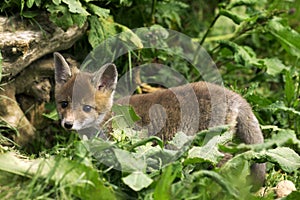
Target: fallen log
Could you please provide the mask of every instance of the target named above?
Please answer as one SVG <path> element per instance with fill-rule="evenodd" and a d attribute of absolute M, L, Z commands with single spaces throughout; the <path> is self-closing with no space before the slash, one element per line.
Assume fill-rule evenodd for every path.
<path fill-rule="evenodd" d="M 75 26 L 65 30 L 58 27 L 49 21 L 46 15 L 41 15 L 36 21 L 23 19 L 16 17 L 8 18 L 4 17 L 0 17 L 0 46 L 2 57 L 2 80 L 0 86 L 0 121 L 15 131 L 13 138 L 19 145 L 25 146 L 35 137 L 36 131 L 36 127 L 43 123 L 36 120 L 36 112 L 38 116 L 42 115 L 45 102 L 49 101 L 51 89 L 51 81 L 53 78 L 53 61 L 52 56 L 44 59 L 38 60 L 42 57 L 52 52 L 64 50 L 69 48 L 85 33 L 87 26 L 79 27 Z"/>

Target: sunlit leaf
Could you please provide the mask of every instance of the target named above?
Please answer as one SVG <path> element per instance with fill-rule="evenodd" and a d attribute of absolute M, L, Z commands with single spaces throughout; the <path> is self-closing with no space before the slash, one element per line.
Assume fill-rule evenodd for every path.
<path fill-rule="evenodd" d="M 264 65 L 266 66 L 267 70 L 266 72 L 269 74 L 274 76 L 279 74 L 280 73 L 285 69 L 287 69 L 287 68 L 282 62 L 282 61 L 277 58 L 264 58 L 266 59 L 262 59 Z"/>
<path fill-rule="evenodd" d="M 146 188 L 154 181 L 145 174 L 139 171 L 135 171 L 129 175 L 123 178 L 122 177 L 123 182 L 127 185 L 132 189 L 135 191 L 139 191 L 143 189 L 144 188 Z"/>
<path fill-rule="evenodd" d="M 128 47 L 138 48 L 142 48 L 143 46 L 138 36 L 135 35 L 130 29 L 123 25 L 117 23 L 107 18 L 108 19 L 99 18 L 95 16 L 91 16 L 89 19 L 91 28 L 89 32 L 88 39 L 93 48 L 96 48 L 102 42 L 110 37 L 115 36 L 122 41 L 128 45 Z"/>
<path fill-rule="evenodd" d="M 275 36 L 285 49 L 286 51 L 295 56 L 298 57 L 300 56 L 300 34 L 288 26 L 283 26 L 285 25 L 281 24 L 278 18 L 274 18 L 274 19 L 269 21 L 267 27 L 271 34 Z"/>
<path fill-rule="evenodd" d="M 108 9 L 102 8 L 93 4 L 89 3 L 91 4 L 88 4 L 89 9 L 95 14 L 100 17 L 105 18 L 107 18 L 109 16 L 110 10 Z"/>
<path fill-rule="evenodd" d="M 50 18 L 50 20 L 56 24 L 58 26 L 66 30 L 67 29 L 75 24 L 81 27 L 83 26 L 87 19 L 87 17 L 86 15 L 78 14 L 74 14 L 70 13 L 68 8 L 66 6 L 62 5 L 57 5 L 59 6 L 53 5 L 49 5 L 48 7 L 47 5 L 47 10 L 51 13 Z"/>
<path fill-rule="evenodd" d="M 289 148 L 285 147 L 279 147 L 275 149 L 269 149 L 266 153 L 267 158 L 268 156 L 268 160 L 273 162 L 278 163 L 282 170 L 286 171 L 287 172 L 292 172 L 300 168 L 300 156 L 293 150 Z"/>
<path fill-rule="evenodd" d="M 70 12 L 72 13 L 76 13 L 85 15 L 89 15 L 89 14 L 86 10 L 82 5 L 79 0 L 61 0 L 68 5 L 69 9 Z"/>
<path fill-rule="evenodd" d="M 114 154 L 115 152 L 116 157 L 122 168 L 122 171 L 125 172 L 141 171 L 145 171 L 146 167 L 146 162 L 144 158 L 145 157 L 138 157 L 139 155 L 120 149 L 114 149 Z"/>
<path fill-rule="evenodd" d="M 70 188 L 74 193 L 74 195 L 82 199 L 93 199 L 100 196 L 105 198 L 103 199 L 115 199 L 112 189 L 104 185 L 104 182 L 100 180 L 97 170 L 77 162 L 63 158 L 59 157 L 44 159 L 37 159 L 33 160 L 23 159 L 19 158 L 16 154 L 12 153 L 6 153 L 4 154 L 0 154 L 0 170 L 23 176 L 31 178 L 36 176 L 39 178 L 49 178 L 54 183 L 63 185 Z"/>

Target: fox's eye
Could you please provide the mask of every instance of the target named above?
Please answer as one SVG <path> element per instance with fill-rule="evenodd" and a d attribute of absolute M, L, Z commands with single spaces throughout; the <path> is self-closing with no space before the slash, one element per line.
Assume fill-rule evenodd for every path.
<path fill-rule="evenodd" d="M 63 101 L 62 103 L 61 101 L 61 106 L 62 108 L 66 108 L 68 106 L 68 102 L 67 101 Z"/>
<path fill-rule="evenodd" d="M 84 105 L 83 107 L 83 111 L 86 112 L 90 112 L 92 108 L 92 107 L 88 105 Z"/>

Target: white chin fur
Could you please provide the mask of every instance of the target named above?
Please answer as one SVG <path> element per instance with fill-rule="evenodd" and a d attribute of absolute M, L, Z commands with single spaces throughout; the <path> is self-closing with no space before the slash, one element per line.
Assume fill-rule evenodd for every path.
<path fill-rule="evenodd" d="M 95 127 L 96 124 L 94 123 L 95 121 L 96 120 L 91 118 L 89 119 L 87 118 L 82 122 L 75 121 L 72 128 L 73 129 L 77 131 L 80 130 L 92 127 Z"/>

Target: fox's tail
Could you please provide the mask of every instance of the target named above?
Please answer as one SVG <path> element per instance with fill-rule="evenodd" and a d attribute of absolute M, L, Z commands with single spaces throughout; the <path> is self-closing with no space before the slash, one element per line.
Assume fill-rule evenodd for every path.
<path fill-rule="evenodd" d="M 259 123 L 257 119 L 253 113 L 251 107 L 249 107 L 247 102 L 246 106 L 240 107 L 240 110 L 238 114 L 237 121 L 237 135 L 244 143 L 249 144 L 256 144 L 263 143 L 264 141 L 263 135 L 259 126 Z M 257 189 L 263 185 L 265 180 L 266 167 L 266 163 L 256 163 L 251 166 L 251 182 L 253 183 L 254 187 L 253 189 Z"/>

